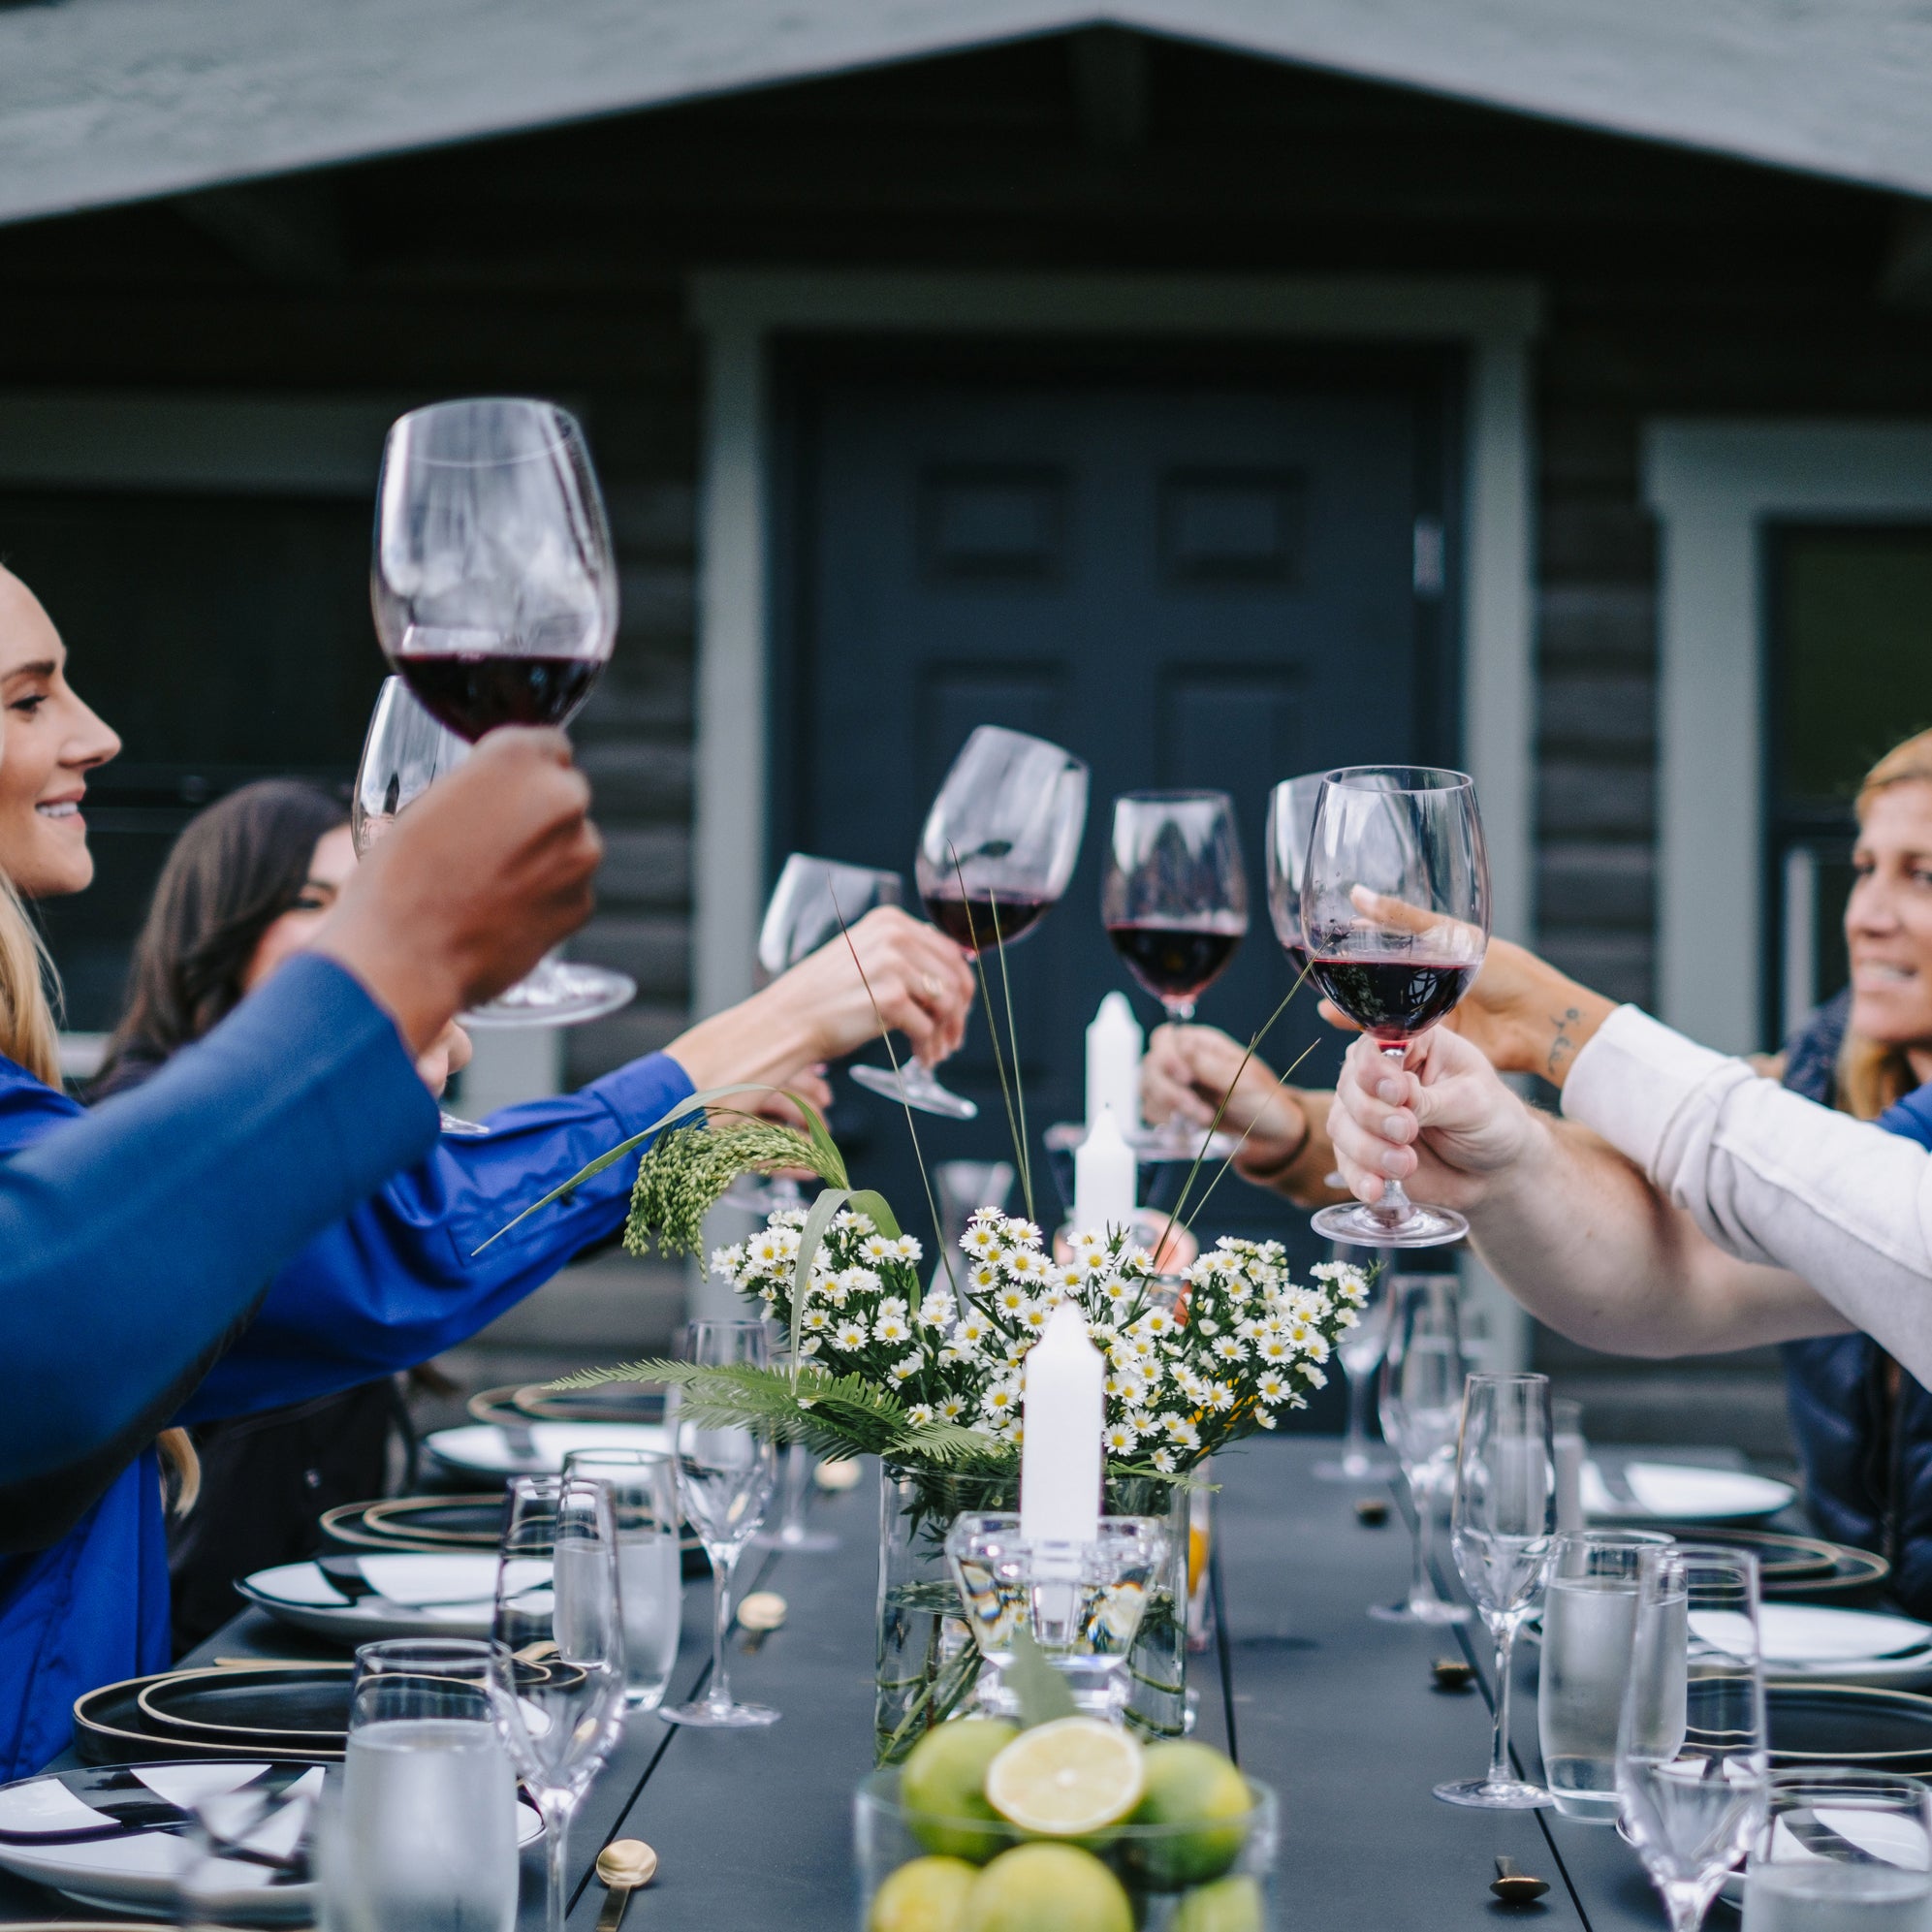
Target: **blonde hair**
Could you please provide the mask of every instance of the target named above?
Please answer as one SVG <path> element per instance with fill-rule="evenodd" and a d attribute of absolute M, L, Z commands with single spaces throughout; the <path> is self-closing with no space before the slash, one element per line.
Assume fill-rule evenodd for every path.
<path fill-rule="evenodd" d="M 1863 1120 L 1873 1120 L 1920 1085 L 1904 1049 L 1863 1036 L 1848 1026 L 1835 1067 L 1838 1108 Z M 1889 750 L 1867 772 L 1856 797 L 1855 809 L 1861 824 L 1876 795 L 1900 783 L 1932 782 L 1932 729 L 1915 735 Z"/>

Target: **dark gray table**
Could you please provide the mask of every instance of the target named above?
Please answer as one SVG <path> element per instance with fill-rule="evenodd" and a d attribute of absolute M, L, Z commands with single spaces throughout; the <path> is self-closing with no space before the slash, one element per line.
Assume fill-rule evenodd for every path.
<path fill-rule="evenodd" d="M 1378 1530 L 1358 1524 L 1349 1488 L 1314 1481 L 1310 1466 L 1333 1444 L 1305 1438 L 1256 1442 L 1217 1461 L 1225 1644 L 1193 1660 L 1200 1735 L 1225 1747 L 1230 1723 L 1243 1768 L 1276 1788 L 1283 1817 L 1277 1922 L 1322 1932 L 1494 1926 L 1512 1921 L 1604 1931 L 1664 1924 L 1634 1857 L 1608 1828 L 1571 1825 L 1548 1813 L 1497 1815 L 1458 1810 L 1433 1799 L 1435 1783 L 1482 1770 L 1490 1736 L 1487 1691 L 1446 1695 L 1432 1687 L 1431 1660 L 1457 1650 L 1456 1633 L 1372 1622 L 1365 1607 L 1406 1589 L 1409 1543 L 1399 1513 Z M 775 1926 L 845 1932 L 855 1923 L 850 1847 L 851 1788 L 870 1765 L 877 1500 L 871 1470 L 857 1491 L 819 1501 L 815 1520 L 844 1538 L 836 1554 L 746 1560 L 741 1587 L 776 1587 L 790 1602 L 790 1621 L 754 1655 L 733 1657 L 734 1689 L 785 1713 L 769 1731 L 716 1733 L 669 1727 L 652 1716 L 639 1717 L 587 1797 L 572 1833 L 573 1932 L 588 1932 L 603 1892 L 590 1874 L 596 1851 L 613 1836 L 642 1836 L 660 1852 L 659 1877 L 633 1904 L 626 1932 L 700 1924 L 733 1932 Z M 335 1656 L 250 1610 L 196 1658 Z M 687 1589 L 685 1641 L 673 1694 L 688 1696 L 709 1671 L 710 1587 Z M 1525 1915 L 1497 1908 L 1486 1889 L 1499 1853 L 1553 1882 L 1546 1902 Z M 90 1916 L 26 1884 L 0 1880 L 0 1919 Z M 1536 1773 L 1535 1650 L 1525 1645 L 1514 1729 L 1525 1770 Z M 523 1928 L 539 1925 L 541 1870 L 526 1856 Z M 1488 1684 L 1489 1659 L 1479 1631 L 1461 1639 Z"/>

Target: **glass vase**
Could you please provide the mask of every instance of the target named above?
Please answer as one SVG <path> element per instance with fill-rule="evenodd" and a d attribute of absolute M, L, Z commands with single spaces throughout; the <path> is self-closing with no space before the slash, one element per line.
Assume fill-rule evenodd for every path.
<path fill-rule="evenodd" d="M 1167 1552 L 1151 1589 L 1127 1662 L 1129 1688 L 1124 1717 L 1128 1726 L 1147 1737 L 1180 1737 L 1187 1729 L 1187 1679 L 1190 1489 L 1156 1476 L 1109 1476 L 1102 1487 L 1106 1514 L 1152 1517 L 1166 1530 Z"/>

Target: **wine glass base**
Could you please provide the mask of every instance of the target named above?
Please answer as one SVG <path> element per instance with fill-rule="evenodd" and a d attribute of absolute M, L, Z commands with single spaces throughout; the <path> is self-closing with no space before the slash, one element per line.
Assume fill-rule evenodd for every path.
<path fill-rule="evenodd" d="M 1367 1613 L 1371 1619 L 1380 1622 L 1426 1625 L 1440 1627 L 1465 1624 L 1471 1620 L 1472 1613 L 1468 1606 L 1445 1601 L 1409 1600 L 1399 1603 L 1371 1605 Z"/>
<path fill-rule="evenodd" d="M 656 1714 L 663 1722 L 696 1727 L 745 1728 L 763 1727 L 777 1721 L 781 1713 L 770 1707 L 736 1702 L 719 1705 L 701 1700 L 687 1704 L 660 1707 Z"/>
<path fill-rule="evenodd" d="M 464 1119 L 443 1110 L 439 1115 L 439 1132 L 445 1135 L 463 1137 L 485 1136 L 491 1131 L 486 1124 Z"/>
<path fill-rule="evenodd" d="M 1362 1203 L 1335 1204 L 1322 1208 L 1312 1217 L 1312 1228 L 1325 1239 L 1358 1247 L 1407 1249 L 1437 1247 L 1459 1241 L 1469 1234 L 1469 1223 L 1462 1214 L 1443 1208 L 1412 1203 L 1409 1216 L 1390 1221 L 1379 1209 Z"/>
<path fill-rule="evenodd" d="M 1321 1481 L 1345 1483 L 1370 1483 L 1390 1481 L 1399 1472 L 1394 1462 L 1380 1462 L 1366 1456 L 1358 1460 L 1346 1458 L 1319 1461 L 1314 1467 L 1314 1474 Z"/>
<path fill-rule="evenodd" d="M 795 1535 L 787 1534 L 784 1530 L 755 1533 L 748 1540 L 754 1546 L 792 1554 L 808 1555 L 832 1553 L 841 1547 L 841 1538 L 833 1533 L 801 1529 Z"/>
<path fill-rule="evenodd" d="M 558 961 L 549 961 L 490 1003 L 459 1015 L 464 1029 L 504 1029 L 583 1025 L 621 1009 L 635 999 L 637 983 L 626 975 L 604 968 Z"/>
<path fill-rule="evenodd" d="M 1515 1811 L 1542 1809 L 1554 1805 L 1550 1793 L 1541 1788 L 1515 1781 L 1493 1783 L 1481 1778 L 1441 1784 L 1434 1788 L 1435 1797 L 1449 1804 L 1472 1808 Z"/>
<path fill-rule="evenodd" d="M 965 1121 L 976 1119 L 980 1110 L 975 1102 L 950 1092 L 929 1076 L 924 1081 L 907 1077 L 890 1067 L 862 1063 L 848 1067 L 849 1076 L 857 1085 L 891 1101 L 944 1118 Z"/>

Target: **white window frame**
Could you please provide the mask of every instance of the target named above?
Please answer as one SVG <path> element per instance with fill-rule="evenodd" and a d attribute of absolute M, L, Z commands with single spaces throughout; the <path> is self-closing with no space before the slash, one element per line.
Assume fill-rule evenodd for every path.
<path fill-rule="evenodd" d="M 1801 518 L 1876 523 L 1932 520 L 1932 422 L 1705 421 L 1659 420 L 1647 428 L 1643 457 L 1643 492 L 1660 527 L 1658 842 L 1659 850 L 1658 999 L 1661 1018 L 1713 1048 L 1741 1054 L 1773 1044 L 1759 1039 L 1763 991 L 1764 798 L 1768 741 L 1764 533 L 1769 523 Z"/>

